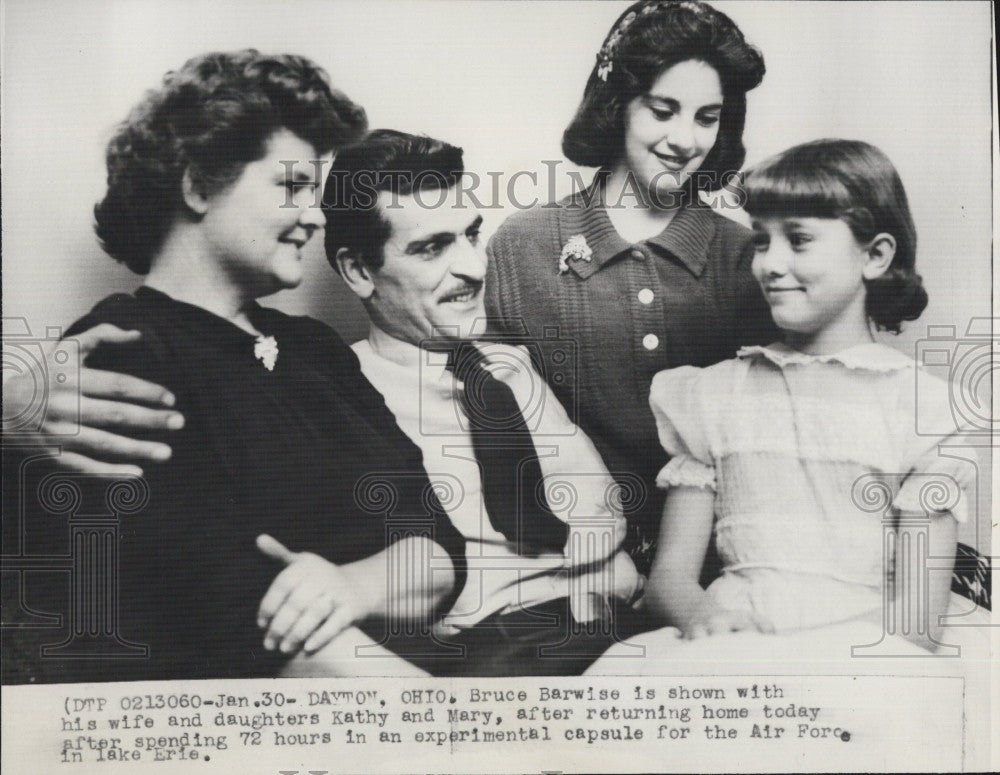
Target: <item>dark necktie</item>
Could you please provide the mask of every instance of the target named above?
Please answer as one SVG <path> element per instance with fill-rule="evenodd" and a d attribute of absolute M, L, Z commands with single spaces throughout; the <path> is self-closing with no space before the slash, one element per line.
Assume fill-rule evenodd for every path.
<path fill-rule="evenodd" d="M 493 527 L 518 547 L 518 554 L 532 555 L 544 550 L 562 552 L 568 537 L 568 525 L 554 515 L 545 502 L 540 487 L 542 474 L 532 439 L 514 395 L 507 385 L 493 376 L 483 365 L 484 355 L 470 342 L 462 342 L 450 352 L 446 368 L 464 383 L 459 397 L 467 417 L 474 451 L 481 468 L 484 505 Z"/>

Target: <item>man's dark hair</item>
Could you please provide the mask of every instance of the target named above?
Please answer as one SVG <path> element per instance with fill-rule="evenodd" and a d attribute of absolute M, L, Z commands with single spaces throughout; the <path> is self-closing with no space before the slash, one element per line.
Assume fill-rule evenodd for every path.
<path fill-rule="evenodd" d="M 336 255 L 343 247 L 360 257 L 369 268 L 376 270 L 383 264 L 383 249 L 392 228 L 382 215 L 378 203 L 379 193 L 384 192 L 397 196 L 412 196 L 415 192 L 446 190 L 457 184 L 464 173 L 462 149 L 429 137 L 385 129 L 373 130 L 362 142 L 340 152 L 335 159 L 326 183 L 323 202 L 326 219 L 325 247 L 328 260 L 336 269 Z"/>

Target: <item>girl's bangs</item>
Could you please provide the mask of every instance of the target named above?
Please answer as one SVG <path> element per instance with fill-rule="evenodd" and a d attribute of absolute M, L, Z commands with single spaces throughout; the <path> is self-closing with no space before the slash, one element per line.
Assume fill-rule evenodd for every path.
<path fill-rule="evenodd" d="M 743 186 L 745 201 L 744 209 L 752 216 L 758 217 L 795 215 L 802 217 L 835 218 L 852 207 L 852 199 L 848 190 L 840 179 L 829 174 L 823 169 L 809 168 L 796 164 L 784 164 L 780 162 L 751 171 L 746 176 Z"/>

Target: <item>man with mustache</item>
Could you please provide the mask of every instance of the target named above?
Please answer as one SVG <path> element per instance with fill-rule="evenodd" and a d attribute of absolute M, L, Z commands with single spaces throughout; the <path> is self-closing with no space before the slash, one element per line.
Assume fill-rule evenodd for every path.
<path fill-rule="evenodd" d="M 573 423 L 536 370 L 525 343 L 479 341 L 485 325 L 483 290 L 487 258 L 478 237 L 482 216 L 467 200 L 459 183 L 464 172 L 461 149 L 427 138 L 382 129 L 336 157 L 324 194 L 327 258 L 366 308 L 371 324 L 369 337 L 353 346 L 364 375 L 382 395 L 401 429 L 422 449 L 424 468 L 452 522 L 465 537 L 469 577 L 453 608 L 433 627 L 438 649 L 429 653 L 419 638 L 415 650 L 395 641 L 392 650 L 436 675 L 577 674 L 631 627 L 622 620 L 615 631 L 610 609 L 628 612 L 627 604 L 641 595 L 641 578 L 619 546 L 624 535 L 620 491 L 590 441 Z M 261 602 L 260 619 L 267 645 L 313 653 L 339 634 L 345 624 L 337 621 L 316 578 L 314 555 L 309 565 L 266 538 L 260 548 L 290 565 Z M 110 433 L 99 426 L 133 430 L 164 427 L 170 412 L 121 403 L 118 399 L 157 403 L 158 388 L 128 379 L 109 392 L 101 376 L 102 394 L 89 400 L 86 431 L 74 439 L 69 463 L 80 468 L 103 467 L 95 458 L 144 462 L 164 453 L 162 446 Z M 315 658 L 305 655 L 293 665 L 305 672 L 323 672 L 323 650 Z M 313 601 L 304 606 L 301 590 L 309 586 Z M 57 421 L 60 398 L 50 403 Z"/>
<path fill-rule="evenodd" d="M 469 578 L 457 602 L 435 629 L 443 638 L 466 648 L 466 659 L 442 660 L 432 671 L 452 675 L 557 674 L 579 672 L 613 640 L 607 600 L 637 598 L 641 581 L 628 556 L 617 551 L 625 532 L 619 490 L 589 439 L 575 426 L 533 365 L 528 349 L 514 343 L 479 340 L 485 332 L 484 282 L 488 257 L 478 235 L 483 218 L 459 185 L 464 172 L 461 149 L 433 139 L 380 129 L 336 157 L 324 193 L 327 257 L 351 290 L 361 299 L 371 322 L 369 337 L 353 345 L 365 376 L 383 396 L 402 430 L 422 449 L 425 468 L 453 522 L 465 538 Z M 535 355 L 555 355 L 548 365 L 571 356 L 534 347 Z"/>

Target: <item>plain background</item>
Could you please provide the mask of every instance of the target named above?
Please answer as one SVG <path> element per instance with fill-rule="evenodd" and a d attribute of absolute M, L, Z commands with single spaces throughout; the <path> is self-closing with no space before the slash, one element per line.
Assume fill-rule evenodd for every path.
<path fill-rule="evenodd" d="M 113 129 L 145 91 L 195 53 L 252 46 L 264 51 L 303 53 L 325 67 L 338 87 L 366 107 L 371 125 L 426 133 L 465 147 L 467 168 L 483 174 L 536 171 L 544 183 L 545 162 L 561 160 L 560 141 L 608 28 L 628 4 L 620 2 L 369 2 L 242 0 L 7 0 L 3 5 L 3 316 L 23 318 L 37 335 L 49 326 L 67 326 L 107 293 L 132 290 L 141 280 L 101 252 L 92 233 L 92 207 L 104 191 L 103 149 Z M 954 325 L 960 337 L 971 318 L 991 314 L 991 7 L 985 2 L 749 2 L 716 2 L 764 53 L 768 76 L 750 96 L 746 138 L 749 165 L 794 144 L 820 137 L 856 138 L 877 144 L 893 159 L 906 185 L 919 234 L 918 266 L 930 295 L 928 311 L 901 336 L 884 339 L 910 354 L 931 325 Z M 364 313 L 324 261 L 321 238 L 307 247 L 307 277 L 301 287 L 265 301 L 288 312 L 309 314 L 333 324 L 349 342 L 365 335 Z M 516 189 L 521 200 L 547 196 L 545 185 Z M 509 211 L 486 210 L 487 237 Z M 573 167 L 562 161 L 559 194 L 569 187 L 562 174 Z"/>

